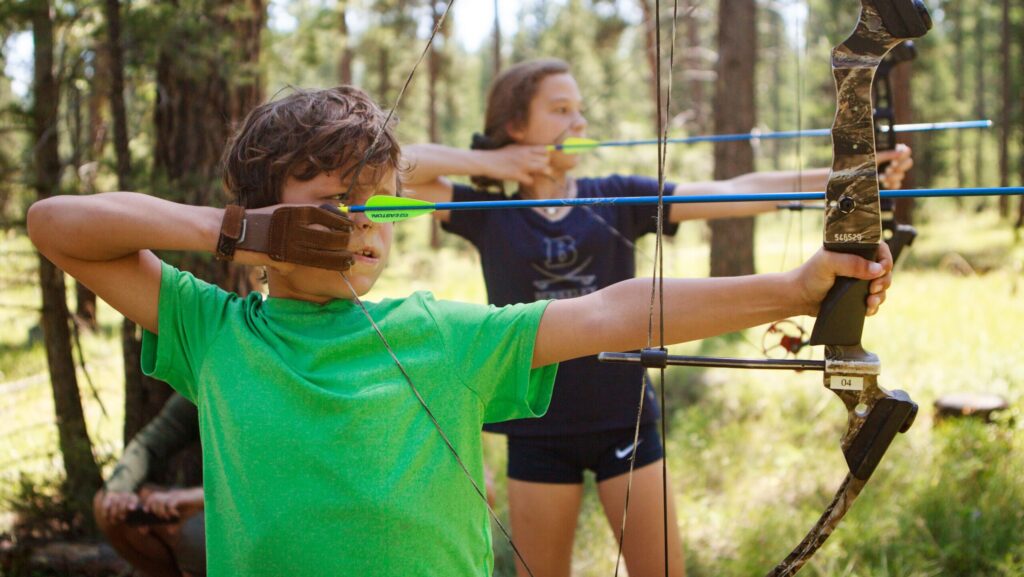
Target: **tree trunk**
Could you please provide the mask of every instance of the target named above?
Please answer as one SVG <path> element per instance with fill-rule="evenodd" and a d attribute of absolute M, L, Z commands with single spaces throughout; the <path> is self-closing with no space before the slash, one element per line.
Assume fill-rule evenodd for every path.
<path fill-rule="evenodd" d="M 352 76 L 353 54 L 351 46 L 351 42 L 350 33 L 347 20 L 347 0 L 339 0 L 338 4 L 339 16 L 339 26 L 340 42 L 342 47 L 338 67 L 338 77 L 341 84 L 347 85 L 351 85 L 353 80 Z"/>
<path fill-rule="evenodd" d="M 1019 134 L 1018 163 L 1019 183 L 1024 186 L 1024 129 L 1020 129 Z M 1024 58 L 1024 14 L 1021 14 L 1018 23 L 1018 30 L 1017 37 L 1019 45 L 1018 53 Z M 1018 229 L 1024 227 L 1024 197 L 1018 198 L 1018 214 L 1015 226 Z M 1019 106 L 1018 117 L 1018 122 L 1024 122 L 1024 96 L 1019 96 L 1017 100 Z M 1024 6 L 1020 9 L 1024 10 Z"/>
<path fill-rule="evenodd" d="M 430 142 L 435 143 L 441 142 L 438 118 L 438 98 L 437 87 L 440 75 L 441 55 L 438 49 L 437 42 L 431 42 L 429 48 L 428 73 L 428 137 Z M 435 250 L 440 247 L 440 233 L 439 226 L 436 220 L 430 218 L 430 245 Z M 442 16 L 445 5 L 433 0 L 431 2 L 433 27 L 436 28 Z M 497 28 L 498 24 L 497 12 L 495 12 L 495 33 L 500 34 Z M 494 62 L 496 66 L 500 66 L 500 58 Z M 443 34 L 440 29 L 437 34 Z M 497 3 L 494 8 L 497 10 Z M 497 74 L 497 67 L 494 73 Z"/>
<path fill-rule="evenodd" d="M 893 96 L 893 111 L 895 122 L 902 124 L 915 122 L 915 116 L 913 108 L 912 89 L 910 80 L 913 72 L 913 61 L 907 61 L 898 64 L 890 71 Z M 911 198 L 904 198 L 895 200 L 894 217 L 897 223 L 912 224 L 915 199 Z M 902 189 L 916 188 L 915 172 L 912 170 L 907 172 L 902 183 Z M 913 145 L 913 134 L 899 134 L 896 139 L 899 144 Z"/>
<path fill-rule="evenodd" d="M 954 29 L 954 48 L 955 52 L 954 67 L 955 96 L 958 105 L 965 102 L 964 49 L 963 33 L 964 25 L 960 0 L 954 0 L 948 3 L 950 14 Z M 964 136 L 964 131 L 955 131 L 955 152 L 954 156 L 956 180 L 956 185 L 959 189 L 965 186 L 965 173 L 963 158 L 965 149 Z M 963 198 L 956 197 L 957 205 L 963 207 Z"/>
<path fill-rule="evenodd" d="M 113 129 L 117 179 L 119 190 L 129 191 L 133 189 L 126 109 L 124 98 L 125 88 L 123 47 L 121 43 L 120 0 L 105 0 L 103 8 L 108 30 L 107 49 L 109 60 L 109 97 Z M 141 370 L 141 335 L 136 324 L 128 318 L 123 318 L 121 329 L 122 351 L 125 382 L 125 415 L 122 433 L 125 446 L 152 416 L 150 407 L 155 403 L 146 401 L 153 394 L 164 397 L 167 389 L 162 383 L 144 376 Z"/>
<path fill-rule="evenodd" d="M 986 118 L 985 97 L 986 87 L 985 80 L 985 66 L 987 61 L 985 51 L 985 23 L 983 17 L 983 5 L 979 5 L 975 12 L 975 25 L 974 34 L 976 42 L 975 49 L 976 60 L 975 65 L 975 108 L 976 118 Z M 974 176 L 975 186 L 985 186 L 984 176 L 989 167 L 985 165 L 984 150 L 984 138 L 979 134 L 976 141 Z"/>
<path fill-rule="evenodd" d="M 89 193 L 90 184 L 85 177 L 88 171 L 81 170 L 92 149 L 91 142 L 85 143 L 85 122 L 83 116 L 83 95 L 76 82 L 81 78 L 82 71 L 80 66 L 74 66 L 70 73 L 66 83 L 66 90 L 68 137 L 71 147 L 70 164 L 74 171 L 75 177 L 80 185 L 79 193 Z M 93 331 L 97 330 L 96 305 L 96 295 L 77 279 L 74 284 L 75 288 L 75 319 L 77 326 L 86 328 Z"/>
<path fill-rule="evenodd" d="M 387 46 L 381 45 L 378 49 L 378 73 L 379 77 L 378 92 L 378 102 L 385 103 L 384 109 L 391 108 L 389 95 L 391 91 L 390 78 L 390 51 Z"/>
<path fill-rule="evenodd" d="M 502 37 L 500 24 L 499 1 L 494 0 L 493 5 L 494 14 L 493 23 L 493 39 L 492 52 L 493 74 L 496 78 L 502 68 Z"/>
<path fill-rule="evenodd" d="M 748 133 L 756 124 L 754 83 L 756 57 L 756 5 L 754 0 L 721 0 L 719 8 L 719 35 L 718 42 L 719 58 L 714 111 L 714 129 L 716 133 Z M 711 276 L 733 276 L 751 274 L 755 271 L 754 254 L 754 218 L 745 218 L 711 221 Z M 714 179 L 721 180 L 752 172 L 754 168 L 753 152 L 750 141 L 727 143 L 716 143 L 714 151 Z"/>
<path fill-rule="evenodd" d="M 779 88 L 783 85 L 783 61 L 782 54 L 787 53 L 784 49 L 786 34 L 782 13 L 771 13 L 770 16 L 772 36 L 776 43 L 771 57 L 772 85 L 775 89 L 769 92 L 773 120 L 771 130 L 783 130 L 782 105 L 782 92 Z M 770 144 L 772 153 L 772 166 L 774 170 L 781 170 L 782 147 L 776 142 Z M 800 130 L 799 121 L 796 129 Z M 800 50 L 799 45 L 795 49 Z"/>
<path fill-rule="evenodd" d="M 687 84 L 693 117 L 694 129 L 697 134 L 703 134 L 708 132 L 707 108 L 705 104 L 705 64 L 702 56 L 700 32 L 702 24 L 698 16 L 698 8 L 693 6 L 692 3 L 684 13 L 684 18 L 686 33 L 686 68 L 689 73 L 690 80 Z"/>
<path fill-rule="evenodd" d="M 266 23 L 266 13 L 265 0 L 236 0 L 227 2 L 224 8 L 225 15 L 220 25 L 231 35 L 235 42 L 234 61 L 234 71 L 226 81 L 229 85 L 231 126 L 229 132 L 244 119 L 248 112 L 260 104 L 264 100 L 263 80 L 260 73 L 260 51 L 262 31 Z"/>
<path fill-rule="evenodd" d="M 43 307 L 42 322 L 57 423 L 59 444 L 67 476 L 64 494 L 77 510 L 89 511 L 93 494 L 101 485 L 100 472 L 92 452 L 91 442 L 85 422 L 71 348 L 69 318 L 63 272 L 40 255 L 39 273 Z M 58 151 L 57 127 L 59 90 L 53 69 L 54 32 L 49 0 L 34 0 L 31 9 L 34 47 L 33 123 L 34 149 L 34 186 L 38 198 L 43 199 L 58 194 L 61 166 Z"/>
<path fill-rule="evenodd" d="M 1002 32 L 1000 41 L 1001 63 L 1001 116 L 999 136 L 999 186 L 1004 187 L 1009 186 L 1009 150 L 1010 136 L 1015 126 L 1011 123 L 1011 109 L 1013 105 L 1012 90 L 1013 70 L 1011 62 L 1012 45 L 1011 40 L 1011 27 L 1010 0 L 1002 0 Z M 1009 196 L 1000 196 L 998 202 L 1000 217 L 1009 218 L 1010 211 Z"/>
<path fill-rule="evenodd" d="M 234 124 L 262 99 L 262 80 L 258 72 L 260 38 L 265 21 L 264 0 L 210 0 L 200 5 L 179 6 L 172 0 L 177 20 L 171 24 L 177 28 L 172 41 L 161 47 L 157 62 L 157 98 L 154 120 L 156 127 L 154 154 L 154 189 L 170 200 L 201 206 L 222 206 L 228 201 L 220 182 L 220 157 Z M 244 269 L 216 261 L 208 255 L 174 255 L 175 264 L 203 279 L 240 294 L 246 294 L 251 288 L 250 277 Z M 164 385 L 143 384 L 131 397 L 133 415 L 126 415 L 126 432 L 149 421 L 161 408 L 171 391 Z M 126 325 L 122 334 L 126 344 L 126 363 L 137 363 L 137 349 L 127 346 L 137 342 L 137 330 Z M 224 38 L 232 38 L 226 45 L 218 42 Z"/>
<path fill-rule="evenodd" d="M 660 135 L 659 114 L 660 101 L 657 83 L 658 68 L 656 30 L 657 22 L 656 15 L 648 0 L 638 0 L 644 19 L 644 38 L 649 71 L 649 91 L 652 103 L 652 125 L 654 129 L 653 134 L 657 136 Z"/>

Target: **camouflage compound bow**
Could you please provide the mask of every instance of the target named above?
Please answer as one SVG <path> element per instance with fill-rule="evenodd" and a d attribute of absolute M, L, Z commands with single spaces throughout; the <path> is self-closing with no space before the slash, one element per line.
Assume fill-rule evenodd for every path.
<path fill-rule="evenodd" d="M 836 495 L 798 546 L 767 575 L 773 577 L 795 575 L 823 544 L 852 505 L 897 434 L 911 427 L 918 407 L 904 391 L 889 391 L 879 386 L 880 362 L 877 356 L 864 350 L 861 344 L 869 282 L 840 277 L 822 304 L 809 343 L 825 346 L 825 360 L 779 359 L 748 360 L 668 355 L 664 349 L 647 349 L 639 353 L 602 353 L 600 357 L 604 361 L 640 363 L 650 367 L 673 365 L 712 367 L 817 370 L 824 372 L 824 385 L 841 399 L 848 411 L 848 427 L 840 442 L 849 470 Z M 829 250 L 874 258 L 883 236 L 879 187 L 875 157 L 875 133 L 871 93 L 874 74 L 888 52 L 903 41 L 923 36 L 932 27 L 929 15 L 921 0 L 861 0 L 861 15 L 852 35 L 832 50 L 832 69 L 836 84 L 838 104 L 833 129 L 833 163 L 828 182 L 825 208 L 824 247 Z"/>

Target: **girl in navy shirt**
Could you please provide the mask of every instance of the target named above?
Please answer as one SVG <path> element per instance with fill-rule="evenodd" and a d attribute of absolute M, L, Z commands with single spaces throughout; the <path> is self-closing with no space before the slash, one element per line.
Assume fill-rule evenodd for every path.
<path fill-rule="evenodd" d="M 550 408 L 545 417 L 486 426 L 486 430 L 507 434 L 510 520 L 515 542 L 536 576 L 569 576 L 573 539 L 582 497 L 584 470 L 593 470 L 604 511 L 615 534 L 619 535 L 631 461 L 635 461 L 623 554 L 630 576 L 664 575 L 661 473 L 663 450 L 656 424 L 660 410 L 641 366 L 600 363 L 591 357 L 561 363 Z M 475 136 L 472 151 L 431 144 L 407 146 L 402 150 L 410 168 L 405 183 L 414 196 L 435 202 L 499 199 L 505 180 L 520 183 L 515 199 L 657 196 L 659 183 L 652 178 L 614 175 L 600 178 L 576 178 L 570 175 L 579 156 L 547 150 L 546 145 L 585 135 L 587 124 L 582 112 L 582 96 L 566 62 L 544 58 L 515 65 L 496 78 L 489 91 L 484 134 Z M 470 241 L 479 250 L 489 302 L 496 305 L 580 296 L 635 276 L 635 240 L 657 230 L 657 206 L 606 206 L 497 211 L 458 211 L 433 213 L 444 229 Z M 753 173 L 724 181 L 665 185 L 666 195 L 684 195 L 795 190 L 800 183 L 804 190 L 824 190 L 829 169 Z M 744 217 L 776 209 L 775 202 L 668 204 L 662 222 L 665 234 L 674 234 L 681 220 Z M 681 577 L 685 568 L 672 498 L 669 491 L 669 575 Z M 890 187 L 897 186 L 912 163 L 909 149 L 902 148 L 878 159 L 891 162 L 884 177 Z M 449 175 L 470 175 L 476 187 L 454 185 L 444 178 Z M 639 438 L 634 431 L 641 394 L 644 398 Z"/>

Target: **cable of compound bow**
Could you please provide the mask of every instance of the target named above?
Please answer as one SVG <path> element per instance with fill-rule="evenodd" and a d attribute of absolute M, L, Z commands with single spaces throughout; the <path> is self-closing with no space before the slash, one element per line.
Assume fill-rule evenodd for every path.
<path fill-rule="evenodd" d="M 898 65 L 908 63 L 916 58 L 918 52 L 912 40 L 906 40 L 890 50 L 878 67 L 872 86 L 875 127 L 876 151 L 896 149 L 897 143 L 895 127 L 897 121 L 894 95 L 890 73 Z M 883 233 L 892 253 L 893 263 L 897 263 L 904 249 L 912 244 L 918 233 L 912 225 L 899 222 L 896 215 L 896 199 L 882 198 L 881 203 Z M 878 172 L 883 173 L 888 162 L 879 165 Z"/>

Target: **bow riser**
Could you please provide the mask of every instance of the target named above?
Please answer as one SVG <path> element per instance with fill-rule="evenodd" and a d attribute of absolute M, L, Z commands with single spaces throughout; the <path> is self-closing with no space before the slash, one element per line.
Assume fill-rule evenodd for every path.
<path fill-rule="evenodd" d="M 881 211 L 875 153 L 875 136 L 871 88 L 875 73 L 888 51 L 905 40 L 916 38 L 928 31 L 931 23 L 926 10 L 919 0 L 878 1 L 863 0 L 861 15 L 853 34 L 832 50 L 832 69 L 836 85 L 838 104 L 833 129 L 833 164 L 826 190 L 824 245 L 826 249 L 873 258 L 882 239 Z M 824 301 L 812 332 L 811 343 L 829 345 L 857 345 L 861 340 L 869 282 L 840 277 Z"/>

